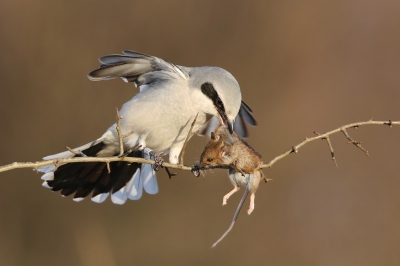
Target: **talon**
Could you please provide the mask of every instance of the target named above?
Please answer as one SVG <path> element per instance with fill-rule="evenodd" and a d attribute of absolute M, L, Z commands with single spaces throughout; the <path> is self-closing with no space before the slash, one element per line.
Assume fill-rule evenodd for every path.
<path fill-rule="evenodd" d="M 162 168 L 164 167 L 164 160 L 160 155 L 155 153 L 155 152 L 151 150 L 151 151 L 148 152 L 149 156 L 153 158 L 155 162 L 153 166 L 153 168 L 156 172 L 157 171 Z"/>
<path fill-rule="evenodd" d="M 200 166 L 198 164 L 194 164 L 192 167 L 191 172 L 192 172 L 194 176 L 199 177 L 200 175 Z"/>

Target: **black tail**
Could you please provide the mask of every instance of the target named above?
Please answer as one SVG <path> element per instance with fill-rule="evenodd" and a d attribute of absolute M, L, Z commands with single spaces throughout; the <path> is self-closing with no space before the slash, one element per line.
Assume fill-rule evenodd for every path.
<path fill-rule="evenodd" d="M 75 193 L 73 198 L 78 201 L 88 196 L 93 191 L 92 197 L 98 196 L 99 194 L 114 193 L 118 191 L 125 186 L 131 179 L 136 171 L 141 167 L 141 163 L 114 162 L 110 162 L 110 172 L 108 171 L 106 163 L 90 162 L 79 162 L 62 165 L 54 171 L 54 179 L 47 181 L 48 186 L 54 191 L 61 191 L 61 195 L 68 196 Z M 82 151 L 85 155 L 95 157 L 102 148 L 104 144 L 101 142 L 87 149 Z M 128 155 L 130 157 L 143 157 L 142 151 L 135 150 Z"/>

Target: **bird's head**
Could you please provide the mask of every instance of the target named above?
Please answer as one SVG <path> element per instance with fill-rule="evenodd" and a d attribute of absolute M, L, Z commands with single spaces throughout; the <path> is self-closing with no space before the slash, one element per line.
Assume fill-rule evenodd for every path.
<path fill-rule="evenodd" d="M 191 82 L 191 86 L 199 89 L 200 93 L 198 93 L 201 103 L 197 103 L 204 112 L 218 117 L 221 123 L 229 128 L 230 133 L 233 133 L 233 126 L 234 120 L 238 113 L 241 105 L 241 93 L 239 85 L 235 78 L 227 71 L 218 67 L 199 67 L 197 68 L 193 68 L 190 74 Z"/>

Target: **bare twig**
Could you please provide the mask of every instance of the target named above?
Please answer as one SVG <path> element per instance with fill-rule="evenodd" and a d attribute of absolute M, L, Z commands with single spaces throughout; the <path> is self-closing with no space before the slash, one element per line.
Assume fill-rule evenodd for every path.
<path fill-rule="evenodd" d="M 192 132 L 194 126 L 198 116 L 198 113 L 197 113 L 192 123 L 188 133 L 185 140 L 180 156 L 180 165 L 183 165 L 184 160 L 184 156 L 186 148 L 187 143 L 191 137 L 195 134 L 196 134 L 196 132 Z"/>
<path fill-rule="evenodd" d="M 133 131 L 129 132 L 128 134 L 122 135 L 122 138 L 126 138 L 135 132 Z"/>
<path fill-rule="evenodd" d="M 363 151 L 364 151 L 364 152 L 367 156 L 369 155 L 368 151 L 361 146 L 361 142 L 358 142 L 352 139 L 347 132 L 345 128 L 342 128 L 341 130 L 346 137 L 349 141 L 349 143 L 351 143 Z M 353 128 L 359 128 L 357 127 L 359 126 L 355 127 Z"/>
<path fill-rule="evenodd" d="M 118 161 L 123 161 L 133 163 L 133 162 L 150 164 L 154 164 L 154 161 L 142 158 L 130 157 L 121 157 L 115 156 L 113 157 L 85 157 L 63 158 L 43 161 L 33 162 L 15 162 L 11 164 L 0 166 L 0 172 L 10 171 L 10 170 L 22 168 L 31 168 L 36 169 L 39 167 L 51 165 L 55 165 L 56 167 L 62 164 L 68 163 L 87 162 L 101 162 L 108 163 Z M 276 157 L 266 164 L 263 164 L 261 168 L 269 168 L 278 161 L 286 157 L 291 153 L 298 151 L 301 147 L 310 142 L 319 139 L 325 139 L 331 135 L 342 131 L 350 128 L 354 128 L 365 125 L 386 125 L 390 126 L 396 125 L 400 125 L 400 121 L 375 121 L 369 120 L 369 121 L 354 123 L 343 126 L 336 129 L 317 136 L 311 138 L 307 138 L 302 142 L 292 148 L 286 152 Z M 167 167 L 171 169 L 175 169 L 187 171 L 191 171 L 193 169 L 191 167 L 185 166 L 182 164 L 177 165 L 168 163 L 164 163 L 164 167 Z"/>
<path fill-rule="evenodd" d="M 120 158 L 125 157 L 131 153 L 131 152 L 140 148 L 142 146 L 140 145 L 136 145 L 130 149 L 123 154 L 118 156 Z"/>
<path fill-rule="evenodd" d="M 117 109 L 116 107 L 117 119 L 117 124 L 116 128 L 118 135 L 119 140 L 120 152 L 118 156 L 122 156 L 124 154 L 123 141 L 123 136 L 121 130 L 120 123 L 120 119 L 121 121 L 122 117 L 119 113 L 118 107 Z"/>
<path fill-rule="evenodd" d="M 88 156 L 81 151 L 79 150 L 76 151 L 67 146 L 66 145 L 66 149 L 72 153 L 83 157 L 87 157 Z"/>
<path fill-rule="evenodd" d="M 142 158 L 132 157 L 124 157 L 120 158 L 117 156 L 112 157 L 78 157 L 70 158 L 62 159 L 64 158 L 49 160 L 33 162 L 15 162 L 11 164 L 0 166 L 0 172 L 3 172 L 15 169 L 26 168 L 34 168 L 51 165 L 59 165 L 68 163 L 87 162 L 101 162 L 108 163 L 118 161 L 122 161 L 132 163 L 139 163 L 154 164 L 155 161 Z M 176 169 L 181 170 L 190 171 L 192 167 L 171 164 L 169 163 L 164 163 L 164 166 L 167 167 Z"/>
<path fill-rule="evenodd" d="M 327 141 L 330 151 L 332 159 L 335 164 L 335 165 L 338 170 L 338 165 L 335 157 L 333 147 L 330 140 L 329 136 L 326 137 L 322 139 L 325 139 Z M 318 132 L 314 131 L 314 134 L 318 136 L 319 135 L 321 135 Z"/>
<path fill-rule="evenodd" d="M 260 168 L 269 168 L 278 161 L 284 158 L 290 154 L 291 153 L 295 152 L 297 153 L 300 148 L 306 144 L 312 141 L 319 139 L 325 139 L 331 135 L 335 134 L 336 133 L 345 131 L 346 129 L 353 128 L 357 128 L 364 125 L 387 125 L 392 128 L 392 125 L 400 125 L 400 121 L 394 121 L 390 120 L 386 121 L 377 121 L 369 120 L 367 121 L 354 123 L 343 126 L 331 131 L 318 135 L 315 137 L 311 138 L 307 138 L 302 142 L 297 145 L 292 147 L 291 149 L 284 153 L 278 156 L 273 159 L 268 163 L 261 166 L 263 167 Z M 368 155 L 368 152 L 363 148 L 361 146 L 359 142 L 355 142 L 355 143 L 352 142 L 354 145 L 361 149 Z M 350 137 L 348 139 L 346 135 L 346 139 L 353 141 Z"/>

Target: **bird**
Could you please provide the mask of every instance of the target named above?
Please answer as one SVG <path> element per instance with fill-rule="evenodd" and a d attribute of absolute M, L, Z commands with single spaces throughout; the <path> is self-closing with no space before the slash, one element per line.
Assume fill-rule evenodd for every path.
<path fill-rule="evenodd" d="M 180 154 L 194 118 L 197 117 L 193 126 L 193 132 L 197 131 L 199 135 L 212 131 L 221 124 L 227 127 L 231 134 L 234 130 L 242 137 L 247 137 L 246 123 L 255 126 L 256 122 L 249 107 L 242 100 L 239 84 L 231 73 L 219 67 L 204 66 L 200 67 L 186 67 L 174 64 L 157 57 L 133 51 L 126 50 L 119 54 L 106 55 L 100 58 L 100 67 L 89 73 L 88 78 L 94 82 L 119 78 L 126 82 L 132 82 L 140 91 L 122 106 L 119 112 L 121 116 L 120 128 L 123 139 L 123 147 L 129 157 L 160 158 L 168 154 L 170 164 L 178 164 Z M 62 196 L 74 195 L 72 200 L 79 202 L 92 193 L 91 200 L 97 203 L 104 202 L 111 193 L 111 201 L 116 204 L 123 204 L 128 200 L 139 200 L 144 190 L 149 194 L 155 194 L 159 191 L 155 170 L 151 164 L 131 163 L 119 161 L 109 163 L 109 169 L 104 162 L 81 162 L 39 167 L 38 171 L 42 172 L 43 186 L 55 191 L 60 191 Z M 74 149 L 83 155 L 97 157 L 114 156 L 120 154 L 119 137 L 115 124 L 112 124 L 100 138 Z M 76 157 L 80 156 L 69 150 L 60 153 L 44 157 L 44 160 Z M 139 148 L 131 151 L 134 146 Z"/>

